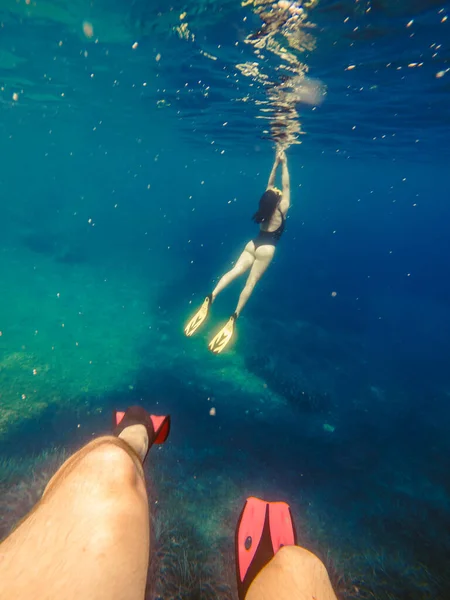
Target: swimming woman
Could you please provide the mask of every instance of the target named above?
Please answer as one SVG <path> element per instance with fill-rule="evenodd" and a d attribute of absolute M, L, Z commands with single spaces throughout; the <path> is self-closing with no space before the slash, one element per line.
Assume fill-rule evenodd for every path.
<path fill-rule="evenodd" d="M 287 212 L 290 206 L 290 180 L 285 151 L 278 152 L 269 178 L 266 191 L 261 197 L 258 210 L 253 217 L 253 221 L 260 225 L 260 231 L 256 238 L 248 242 L 244 250 L 233 268 L 222 277 L 211 294 L 206 297 L 201 307 L 185 327 L 185 334 L 189 337 L 195 333 L 205 320 L 217 295 L 235 279 L 251 269 L 245 285 L 240 295 L 236 310 L 225 325 L 210 342 L 209 349 L 216 354 L 222 352 L 232 338 L 237 320 L 252 293 L 255 286 L 272 261 L 276 247 L 284 231 Z M 276 175 L 279 164 L 282 164 L 282 191 L 274 187 Z"/>

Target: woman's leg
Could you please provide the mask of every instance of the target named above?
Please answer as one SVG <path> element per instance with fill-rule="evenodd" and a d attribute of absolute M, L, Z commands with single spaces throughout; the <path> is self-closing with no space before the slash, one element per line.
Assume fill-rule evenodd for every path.
<path fill-rule="evenodd" d="M 272 560 L 265 566 L 253 581 L 244 600 L 309 600 L 313 599 L 322 600 L 336 600 L 336 596 L 332 588 L 326 568 L 319 558 L 305 549 L 297 546 L 285 546 L 279 550 Z"/>
<path fill-rule="evenodd" d="M 234 267 L 222 277 L 215 288 L 212 293 L 212 300 L 214 300 L 218 294 L 234 280 L 246 272 L 255 262 L 255 249 L 253 241 L 250 241 L 240 256 Z"/>
<path fill-rule="evenodd" d="M 49 483 L 42 498 L 31 512 L 0 546 L 0 596 L 6 600 L 61 600 L 143 600 L 148 570 L 149 552 L 149 518 L 148 501 L 142 468 L 138 456 L 145 450 L 149 440 L 144 426 L 133 426 L 133 431 L 125 429 L 119 438 L 110 436 L 94 440 L 66 461 Z"/>
<path fill-rule="evenodd" d="M 184 329 L 185 334 L 188 338 L 195 333 L 205 321 L 209 313 L 211 304 L 215 299 L 217 295 L 235 279 L 246 272 L 255 262 L 255 249 L 254 242 L 250 240 L 235 265 L 230 271 L 223 275 L 214 289 L 211 295 L 206 297 L 202 305 L 188 322 Z"/>
<path fill-rule="evenodd" d="M 243 291 L 241 292 L 236 310 L 236 315 L 238 318 L 252 293 L 255 286 L 268 267 L 272 260 L 275 252 L 275 247 L 271 245 L 263 245 L 258 248 L 255 253 L 255 259 Z"/>

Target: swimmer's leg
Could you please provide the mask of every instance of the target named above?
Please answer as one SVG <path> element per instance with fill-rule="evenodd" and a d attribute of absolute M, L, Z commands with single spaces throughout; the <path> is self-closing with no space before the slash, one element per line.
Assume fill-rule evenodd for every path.
<path fill-rule="evenodd" d="M 212 302 L 220 292 L 238 277 L 244 274 L 255 262 L 255 247 L 253 241 L 250 241 L 240 256 L 234 267 L 221 278 L 212 293 Z"/>
<path fill-rule="evenodd" d="M 245 286 L 240 295 L 237 307 L 235 313 L 237 318 L 241 313 L 244 307 L 248 301 L 256 285 L 272 261 L 275 251 L 275 247 L 272 245 L 263 245 L 258 248 L 255 254 L 256 258 L 253 264 Z"/>
<path fill-rule="evenodd" d="M 217 295 L 235 279 L 246 272 L 253 264 L 255 260 L 255 249 L 253 241 L 250 241 L 240 256 L 234 267 L 221 278 L 211 294 L 206 297 L 201 307 L 188 322 L 184 329 L 185 335 L 189 337 L 193 335 L 205 321 L 209 313 L 210 307 Z"/>
<path fill-rule="evenodd" d="M 234 337 L 236 321 L 251 295 L 255 286 L 269 265 L 274 255 L 275 247 L 271 245 L 263 245 L 255 251 L 250 273 L 245 286 L 240 295 L 236 310 L 226 323 L 213 337 L 208 346 L 213 353 L 218 354 L 228 347 Z M 226 278 L 228 274 L 221 279 Z"/>
<path fill-rule="evenodd" d="M 144 600 L 149 557 L 149 509 L 143 470 L 140 459 L 149 443 L 146 426 L 132 425 L 132 429 L 124 429 L 120 437 L 108 436 L 94 440 L 66 461 L 49 483 L 42 498 L 30 513 L 0 546 L 0 564 L 1 598 L 7 600 L 61 600 Z"/>
<path fill-rule="evenodd" d="M 281 548 L 269 563 L 261 570 L 252 583 L 244 600 L 294 600 L 309 600 L 313 599 L 322 600 L 337 600 L 331 585 L 326 568 L 319 558 L 302 547 L 294 546 L 286 546 Z"/>

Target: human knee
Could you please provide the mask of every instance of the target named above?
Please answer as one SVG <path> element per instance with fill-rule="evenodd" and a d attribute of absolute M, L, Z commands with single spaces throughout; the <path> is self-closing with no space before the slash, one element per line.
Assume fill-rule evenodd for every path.
<path fill-rule="evenodd" d="M 244 289 L 246 292 L 247 293 L 251 293 L 256 285 L 259 279 L 260 278 L 253 277 L 249 277 L 247 281 Z"/>
<path fill-rule="evenodd" d="M 232 279 L 236 279 L 234 278 L 239 277 L 242 275 L 247 271 L 248 267 L 242 264 L 237 264 L 230 272 Z"/>
<path fill-rule="evenodd" d="M 122 446 L 118 444 L 115 438 L 109 439 L 105 438 L 104 442 L 91 450 L 83 459 L 80 465 L 80 469 L 83 476 L 93 480 L 100 491 L 108 493 L 115 492 L 117 488 L 124 489 L 136 487 L 138 479 L 138 471 L 136 463 L 131 456 Z"/>
<path fill-rule="evenodd" d="M 318 569 L 326 574 L 326 569 L 323 563 L 316 555 L 302 547 L 296 546 L 284 546 L 274 557 L 273 561 L 280 568 L 287 571 L 293 571 L 297 570 L 301 567 L 312 567 L 313 565 L 315 570 Z"/>

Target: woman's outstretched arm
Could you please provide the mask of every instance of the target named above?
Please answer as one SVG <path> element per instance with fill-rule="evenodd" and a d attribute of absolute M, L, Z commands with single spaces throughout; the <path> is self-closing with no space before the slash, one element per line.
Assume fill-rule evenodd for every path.
<path fill-rule="evenodd" d="M 280 155 L 281 154 L 277 153 L 271 172 L 269 178 L 267 186 L 267 189 L 273 187 L 275 182 L 276 173 L 280 160 Z"/>
<path fill-rule="evenodd" d="M 283 204 L 282 210 L 287 211 L 290 206 L 290 177 L 288 168 L 287 163 L 287 158 L 284 150 L 279 156 L 279 160 L 282 165 L 282 192 L 283 196 L 282 201 L 282 206 Z"/>

